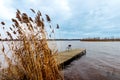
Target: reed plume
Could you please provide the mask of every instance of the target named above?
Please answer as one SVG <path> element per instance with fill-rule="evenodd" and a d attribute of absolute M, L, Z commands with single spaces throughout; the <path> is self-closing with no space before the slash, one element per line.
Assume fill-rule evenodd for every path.
<path fill-rule="evenodd" d="M 9 46 L 9 50 L 10 51 L 6 52 L 5 45 L 6 44 L 2 43 L 2 47 L 1 52 L 2 50 L 2 55 L 4 55 L 5 61 L 6 61 L 8 65 L 7 68 L 3 68 L 0 73 L 0 80 L 63 80 L 63 78 L 61 74 L 57 64 L 54 56 L 57 52 L 56 51 L 52 51 L 49 47 L 47 41 L 46 36 L 44 19 L 43 19 L 40 11 L 39 10 L 34 18 L 29 17 L 26 13 L 21 13 L 18 9 L 16 13 L 16 18 L 13 18 L 12 21 L 15 24 L 12 24 L 12 27 L 10 27 L 11 32 L 7 31 L 6 33 L 10 40 L 12 39 L 13 40 Z M 49 23 L 51 20 L 49 16 L 47 15 L 46 14 L 46 18 Z M 7 53 L 10 52 L 12 56 L 13 57 L 8 57 Z M 34 14 L 36 12 L 32 9 L 31 9 Z M 2 25 L 6 24 L 2 22 L 1 22 Z M 16 42 L 15 40 L 16 40 L 20 40 Z M 16 35 L 16 39 L 15 39 L 14 38 Z M 51 31 L 54 32 L 54 31 L 55 30 Z"/>

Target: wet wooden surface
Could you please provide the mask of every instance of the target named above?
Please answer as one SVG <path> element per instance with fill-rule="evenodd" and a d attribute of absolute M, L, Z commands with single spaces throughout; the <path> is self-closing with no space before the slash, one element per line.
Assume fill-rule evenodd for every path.
<path fill-rule="evenodd" d="M 69 50 L 61 52 L 56 55 L 56 59 L 58 64 L 62 64 L 77 56 L 79 55 L 83 55 L 86 54 L 86 50 L 84 49 L 73 49 L 75 50 L 71 50 L 67 51 Z"/>

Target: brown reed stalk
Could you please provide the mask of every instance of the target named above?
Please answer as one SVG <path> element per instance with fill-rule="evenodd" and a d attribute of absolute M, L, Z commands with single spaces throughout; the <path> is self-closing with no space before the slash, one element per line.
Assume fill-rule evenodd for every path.
<path fill-rule="evenodd" d="M 5 53 L 5 48 L 3 44 L 2 52 L 4 55 L 5 59 L 8 64 L 8 67 L 1 70 L 0 75 L 0 79 L 3 80 L 63 80 L 63 78 L 61 74 L 56 61 L 54 57 L 54 54 L 55 56 L 56 52 L 52 51 L 48 46 L 46 37 L 44 21 L 43 19 L 40 11 L 38 11 L 34 19 L 33 19 L 26 14 L 27 13 L 21 13 L 18 9 L 16 13 L 16 18 L 14 19 L 12 19 L 12 21 L 14 24 L 12 25 L 13 27 L 9 29 L 13 32 L 11 33 L 7 31 L 7 35 L 8 35 L 10 39 L 13 39 L 14 36 L 16 36 L 17 36 L 17 39 L 20 39 L 19 44 L 18 44 L 14 41 L 13 40 L 10 46 L 9 49 L 12 55 L 12 58 L 10 58 L 8 57 L 6 51 Z M 46 18 L 49 23 L 50 23 L 51 19 L 50 18 L 47 14 L 46 17 Z M 35 10 L 31 9 L 34 14 L 35 12 Z M 1 22 L 2 25 L 6 24 L 2 22 Z"/>

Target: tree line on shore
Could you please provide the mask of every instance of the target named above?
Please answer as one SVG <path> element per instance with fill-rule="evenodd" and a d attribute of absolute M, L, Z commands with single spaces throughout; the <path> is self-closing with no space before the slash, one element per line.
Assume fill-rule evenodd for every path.
<path fill-rule="evenodd" d="M 120 41 L 120 38 L 113 38 L 115 37 L 110 38 L 104 37 L 106 38 L 95 37 L 93 38 L 84 38 L 79 40 L 84 41 Z"/>

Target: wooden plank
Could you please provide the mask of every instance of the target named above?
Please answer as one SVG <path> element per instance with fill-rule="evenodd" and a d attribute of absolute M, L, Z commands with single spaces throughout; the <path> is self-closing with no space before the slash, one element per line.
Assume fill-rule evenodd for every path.
<path fill-rule="evenodd" d="M 84 49 L 73 49 L 75 50 L 71 50 L 58 53 L 57 57 L 56 55 L 57 62 L 60 66 L 62 64 L 66 65 L 67 62 L 69 62 L 74 58 L 78 56 L 82 56 L 82 55 L 86 54 L 86 50 Z"/>

